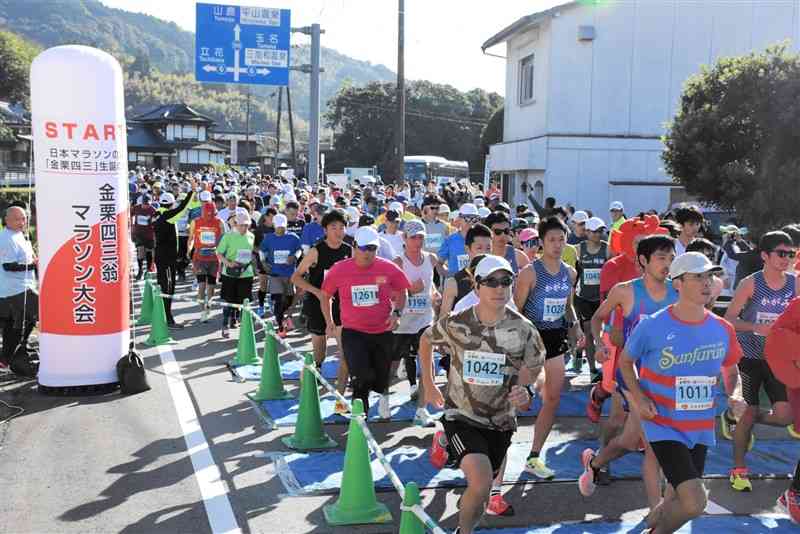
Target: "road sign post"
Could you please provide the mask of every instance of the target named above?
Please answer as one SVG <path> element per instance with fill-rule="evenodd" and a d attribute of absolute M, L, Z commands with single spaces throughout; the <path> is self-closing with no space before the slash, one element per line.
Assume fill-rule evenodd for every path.
<path fill-rule="evenodd" d="M 289 77 L 290 31 L 290 10 L 280 9 L 197 3 L 196 15 L 195 77 L 197 81 L 217 83 L 234 83 L 287 86 Z"/>

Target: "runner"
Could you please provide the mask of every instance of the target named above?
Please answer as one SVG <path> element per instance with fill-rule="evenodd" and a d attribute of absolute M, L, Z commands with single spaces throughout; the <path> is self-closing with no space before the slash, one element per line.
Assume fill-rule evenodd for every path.
<path fill-rule="evenodd" d="M 606 228 L 605 223 L 599 217 L 592 217 L 580 225 L 584 227 L 586 239 L 578 244 L 578 262 L 577 267 L 578 285 L 575 296 L 575 306 L 577 314 L 581 322 L 582 329 L 586 336 L 585 348 L 587 361 L 589 365 L 592 383 L 599 383 L 602 378 L 602 373 L 598 372 L 595 361 L 595 346 L 590 324 L 592 317 L 600 305 L 600 274 L 608 256 L 608 243 L 602 239 Z M 576 354 L 575 361 L 580 361 L 579 355 Z"/>
<path fill-rule="evenodd" d="M 260 249 L 265 268 L 268 273 L 268 285 L 267 289 L 272 303 L 272 310 L 277 327 L 278 336 L 284 338 L 288 333 L 284 315 L 291 303 L 294 292 L 290 279 L 294 272 L 298 253 L 301 249 L 300 238 L 294 233 L 287 230 L 289 222 L 286 215 L 279 214 L 273 217 L 275 232 L 264 235 Z"/>
<path fill-rule="evenodd" d="M 219 262 L 216 252 L 216 248 L 224 232 L 224 226 L 222 222 L 216 215 L 216 208 L 212 202 L 204 202 L 201 209 L 201 216 L 190 223 L 190 238 L 187 244 L 189 250 L 194 250 L 192 261 L 193 269 L 198 285 L 198 299 L 202 306 L 201 321 L 206 323 L 210 314 L 209 303 L 213 298 L 219 270 Z"/>
<path fill-rule="evenodd" d="M 642 277 L 614 286 L 606 300 L 602 302 L 591 320 L 591 324 L 598 360 L 603 362 L 609 358 L 608 347 L 602 342 L 601 335 L 602 324 L 609 319 L 613 310 L 620 309 L 623 317 L 623 346 L 642 317 L 656 312 L 675 302 L 677 295 L 668 279 L 670 265 L 675 257 L 673 239 L 665 236 L 649 236 L 640 240 L 637 246 L 637 257 L 643 271 Z M 616 458 L 639 450 L 642 436 L 641 422 L 636 411 L 632 411 L 625 422 L 623 432 L 612 439 L 596 453 L 587 448 L 582 459 L 586 470 L 578 480 L 579 489 L 584 496 L 591 496 L 594 491 L 597 472 Z M 654 510 L 661 500 L 660 479 L 656 458 L 651 447 L 646 447 L 642 467 L 642 473 L 651 513 L 647 518 L 652 523 Z M 631 402 L 625 383 L 617 372 L 617 387 L 626 401 Z M 586 454 L 591 455 L 587 461 Z"/>
<path fill-rule="evenodd" d="M 544 479 L 552 479 L 556 473 L 548 468 L 540 455 L 542 449 L 552 427 L 559 403 L 565 375 L 564 364 L 564 355 L 567 350 L 567 331 L 574 328 L 576 340 L 583 337 L 573 306 L 574 287 L 576 272 L 561 260 L 563 249 L 566 245 L 567 226 L 556 217 L 548 217 L 540 222 L 538 230 L 543 246 L 543 255 L 521 271 L 514 292 L 514 303 L 538 329 L 546 348 L 543 406 L 536 420 L 532 448 L 525 465 L 525 471 Z"/>
<path fill-rule="evenodd" d="M 435 426 L 435 422 L 426 408 L 424 392 L 420 394 L 417 382 L 417 359 L 419 351 L 420 336 L 433 323 L 435 302 L 441 298 L 433 283 L 436 259 L 434 255 L 423 250 L 426 235 L 424 224 L 417 219 L 404 223 L 405 250 L 401 258 L 403 272 L 411 282 L 408 299 L 394 334 L 396 344 L 393 359 L 393 369 L 403 360 L 405 367 L 405 373 L 410 385 L 410 397 L 417 400 L 417 408 L 413 422 L 415 426 L 428 427 Z"/>
<path fill-rule="evenodd" d="M 697 235 L 702 227 L 704 219 L 703 214 L 694 206 L 678 208 L 675 214 L 675 221 L 680 225 L 681 231 L 676 241 L 676 254 L 683 254 L 686 250 L 686 248 Z"/>
<path fill-rule="evenodd" d="M 465 242 L 469 262 L 466 266 L 445 280 L 442 302 L 439 313 L 440 318 L 447 316 L 458 302 L 472 291 L 474 287 L 474 278 L 469 265 L 475 257 L 490 253 L 492 238 L 491 231 L 482 224 L 476 224 L 467 231 Z"/>
<path fill-rule="evenodd" d="M 311 335 L 315 364 L 320 370 L 326 355 L 327 345 L 326 322 L 320 304 L 323 300 L 322 283 L 329 270 L 338 262 L 352 257 L 352 248 L 343 242 L 346 220 L 342 212 L 334 209 L 324 215 L 321 222 L 326 237 L 310 248 L 303 258 L 291 279 L 293 285 L 306 291 L 302 311 L 307 320 L 306 327 Z M 340 354 L 336 385 L 337 391 L 344 395 L 347 384 L 348 372 L 346 359 L 342 354 L 340 307 L 338 294 L 333 297 L 332 308 L 332 319 L 335 325 L 335 332 L 331 337 L 335 337 Z M 347 413 L 346 405 L 337 400 L 335 406 L 335 412 L 342 415 Z"/>
<path fill-rule="evenodd" d="M 264 318 L 266 310 L 265 306 L 266 300 L 268 275 L 260 254 L 260 249 L 264 236 L 275 232 L 273 221 L 274 216 L 277 215 L 277 211 L 273 206 L 265 209 L 264 213 L 260 218 L 253 233 L 254 235 L 254 248 L 259 285 L 257 291 L 258 305 L 257 312 L 260 317 Z"/>
<path fill-rule="evenodd" d="M 159 199 L 160 207 L 160 212 L 154 223 L 155 247 L 155 260 L 158 284 L 162 292 L 167 295 L 174 295 L 175 289 L 177 272 L 176 267 L 178 256 L 178 246 L 175 222 L 188 206 L 194 195 L 191 191 L 184 198 L 179 205 L 175 206 L 175 197 L 170 193 L 163 193 Z M 183 328 L 183 325 L 176 322 L 172 313 L 172 297 L 163 297 L 167 323 L 170 328 Z"/>
<path fill-rule="evenodd" d="M 736 364 L 743 355 L 732 326 L 705 309 L 714 274 L 721 270 L 700 253 L 686 253 L 675 259 L 669 269 L 669 276 L 674 281 L 679 297 L 677 302 L 646 318 L 633 331 L 622 354 L 621 371 L 630 392 L 629 397 L 638 419 L 642 420 L 645 435 L 669 484 L 664 499 L 651 514 L 649 533 L 672 533 L 705 510 L 707 498 L 702 479 L 708 447 L 715 446 L 715 394 L 718 375 L 722 372 L 725 389 L 729 397 L 729 406 L 736 402 L 730 397 L 735 387 Z M 583 454 L 587 470 L 591 467 L 592 451 L 587 449 Z"/>
<path fill-rule="evenodd" d="M 301 238 L 301 243 L 304 254 L 319 241 L 325 238 L 325 232 L 321 222 L 324 216 L 328 212 L 329 208 L 325 203 L 316 203 L 311 206 L 311 212 L 312 220 L 303 227 Z"/>
<path fill-rule="evenodd" d="M 136 281 L 141 280 L 145 272 L 144 267 L 148 272 L 152 271 L 155 242 L 154 228 L 153 225 L 158 214 L 151 202 L 151 198 L 149 194 L 144 194 L 140 196 L 141 204 L 134 205 L 131 210 L 131 228 L 132 240 L 136 246 L 138 270 L 136 276 Z"/>
<path fill-rule="evenodd" d="M 321 306 L 326 324 L 326 334 L 335 335 L 336 327 L 332 313 L 331 304 L 332 296 L 338 292 L 341 307 L 342 333 L 342 350 L 346 359 L 351 379 L 353 397 L 361 399 L 368 414 L 370 390 L 380 393 L 385 392 L 388 386 L 393 344 L 392 332 L 396 327 L 406 302 L 406 290 L 412 287 L 403 271 L 392 262 L 376 257 L 380 239 L 374 228 L 365 225 L 356 232 L 353 258 L 340 261 L 333 266 L 323 280 Z M 387 405 L 381 408 L 380 416 L 387 420 L 390 415 Z"/>
<path fill-rule="evenodd" d="M 698 252 L 704 254 L 713 264 L 717 256 L 717 247 L 710 241 L 703 238 L 694 238 L 686 248 L 686 252 Z M 725 309 L 721 309 L 719 314 L 714 308 L 716 303 L 724 288 L 724 283 L 722 277 L 725 275 L 724 266 L 722 271 L 719 275 L 714 277 L 711 293 L 708 301 L 706 305 L 707 309 L 714 311 L 720 316 L 724 316 Z"/>
<path fill-rule="evenodd" d="M 403 251 L 404 241 L 403 232 L 400 231 L 400 225 L 401 221 L 399 212 L 392 210 L 388 210 L 385 215 L 385 221 L 383 225 L 384 229 L 379 235 L 383 239 L 387 241 L 398 256 L 401 256 Z"/>
<path fill-rule="evenodd" d="M 251 297 L 253 280 L 252 256 L 254 237 L 249 231 L 251 220 L 246 210 L 242 208 L 235 213 L 234 217 L 235 227 L 223 235 L 217 247 L 217 256 L 223 268 L 221 279 L 221 296 L 225 303 L 232 304 L 242 304 L 245 299 Z M 221 334 L 223 338 L 230 338 L 229 328 L 234 328 L 236 315 L 233 308 L 226 306 L 223 309 L 223 320 Z"/>
<path fill-rule="evenodd" d="M 474 204 L 466 203 L 461 206 L 458 213 L 455 224 L 459 231 L 451 234 L 445 239 L 437 254 L 442 269 L 447 277 L 451 277 L 457 272 L 465 267 L 469 261 L 469 257 L 465 249 L 465 241 L 466 235 L 472 225 L 479 221 L 478 211 Z"/>
<path fill-rule="evenodd" d="M 576 246 L 587 239 L 587 230 L 586 223 L 590 218 L 586 211 L 577 211 L 570 216 L 570 221 L 572 224 L 572 231 L 569 235 L 567 242 L 570 245 Z"/>
<path fill-rule="evenodd" d="M 752 427 L 757 423 L 773 426 L 788 426 L 793 420 L 785 387 L 777 380 L 763 357 L 764 343 L 772 324 L 798 293 L 799 277 L 787 271 L 793 266 L 796 253 L 791 237 L 783 232 L 775 231 L 764 234 L 759 241 L 760 256 L 763 261 L 763 269 L 743 279 L 739 284 L 725 315 L 726 320 L 732 322 L 745 355 L 739 363 L 743 397 L 748 406 L 738 423 L 727 411 L 721 418 L 723 436 L 734 441 L 734 466 L 730 473 L 731 486 L 736 491 L 752 491 L 745 460 L 746 453 L 753 443 Z M 772 411 L 759 409 L 759 396 L 762 385 L 772 405 Z"/>
<path fill-rule="evenodd" d="M 484 220 L 484 224 L 492 230 L 492 245 L 491 254 L 503 257 L 507 260 L 512 267 L 513 272 L 515 276 L 525 267 L 530 263 L 527 257 L 522 251 L 515 249 L 511 243 L 512 239 L 511 221 L 506 213 L 501 211 L 495 211 Z"/>
<path fill-rule="evenodd" d="M 426 330 L 420 341 L 420 358 L 423 372 L 422 377 L 427 403 L 445 410 L 442 422 L 445 431 L 434 434 L 431 460 L 435 461 L 438 456 L 448 456 L 451 464 L 464 472 L 468 485 L 459 502 L 459 526 L 455 532 L 461 534 L 472 534 L 489 501 L 493 478 L 499 473 L 517 425 L 514 410 L 527 410 L 532 399 L 532 390 L 526 386 L 536 379 L 544 362 L 545 350 L 541 337 L 529 321 L 506 306 L 511 294 L 513 275 L 511 266 L 505 259 L 489 255 L 479 262 L 475 272 L 479 298 L 478 304 L 459 313 L 445 316 Z M 448 374 L 448 386 L 444 397 L 434 382 L 432 346 L 446 346 L 454 358 Z M 440 447 L 445 442 L 448 453 Z"/>

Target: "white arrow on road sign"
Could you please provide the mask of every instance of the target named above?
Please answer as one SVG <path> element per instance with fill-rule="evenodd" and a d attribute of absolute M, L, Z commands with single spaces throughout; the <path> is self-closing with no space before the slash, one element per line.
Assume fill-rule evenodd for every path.
<path fill-rule="evenodd" d="M 256 73 L 262 75 L 268 75 L 271 71 L 265 68 L 260 68 L 255 70 Z"/>
<path fill-rule="evenodd" d="M 206 64 L 206 65 L 202 67 L 202 70 L 209 72 L 217 71 L 218 69 L 218 67 L 211 64 Z"/>
<path fill-rule="evenodd" d="M 235 41 L 240 41 L 240 33 L 241 29 L 239 25 L 238 24 L 234 26 Z"/>

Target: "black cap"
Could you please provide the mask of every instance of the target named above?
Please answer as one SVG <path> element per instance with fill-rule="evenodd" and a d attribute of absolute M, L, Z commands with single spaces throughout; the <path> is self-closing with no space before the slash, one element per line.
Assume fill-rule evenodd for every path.
<path fill-rule="evenodd" d="M 529 225 L 528 221 L 522 218 L 513 218 L 511 222 L 511 226 L 513 230 L 520 230 L 528 227 Z"/>
<path fill-rule="evenodd" d="M 396 220 L 400 217 L 400 213 L 394 210 L 388 210 L 385 217 L 387 221 L 392 222 Z"/>
<path fill-rule="evenodd" d="M 442 199 L 435 195 L 426 195 L 423 200 L 422 205 L 423 208 L 427 206 L 433 206 L 431 205 L 437 206 L 443 203 Z"/>
<path fill-rule="evenodd" d="M 358 224 L 359 227 L 366 226 L 370 226 L 374 224 L 375 220 L 371 215 L 367 214 L 364 214 L 360 216 Z"/>

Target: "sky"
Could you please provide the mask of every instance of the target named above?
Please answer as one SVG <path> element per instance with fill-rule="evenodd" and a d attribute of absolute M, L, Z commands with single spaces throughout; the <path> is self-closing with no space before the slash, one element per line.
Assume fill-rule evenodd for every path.
<path fill-rule="evenodd" d="M 566 0 L 496 0 L 492 2 L 473 0 L 405 0 L 405 66 L 407 79 L 423 79 L 438 83 L 450 84 L 463 91 L 478 88 L 505 94 L 505 60 L 482 54 L 480 47 L 490 37 L 523 16 L 561 4 Z M 325 32 L 321 44 L 354 58 L 384 65 L 395 71 L 397 67 L 397 24 L 398 0 L 220 0 L 226 4 L 290 9 L 292 26 L 297 27 L 319 22 Z M 105 5 L 129 11 L 144 13 L 173 22 L 185 30 L 195 32 L 195 0 L 99 0 Z M 294 44 L 308 43 L 308 36 L 296 33 L 292 37 Z M 497 45 L 488 52 L 505 56 L 505 45 Z"/>

